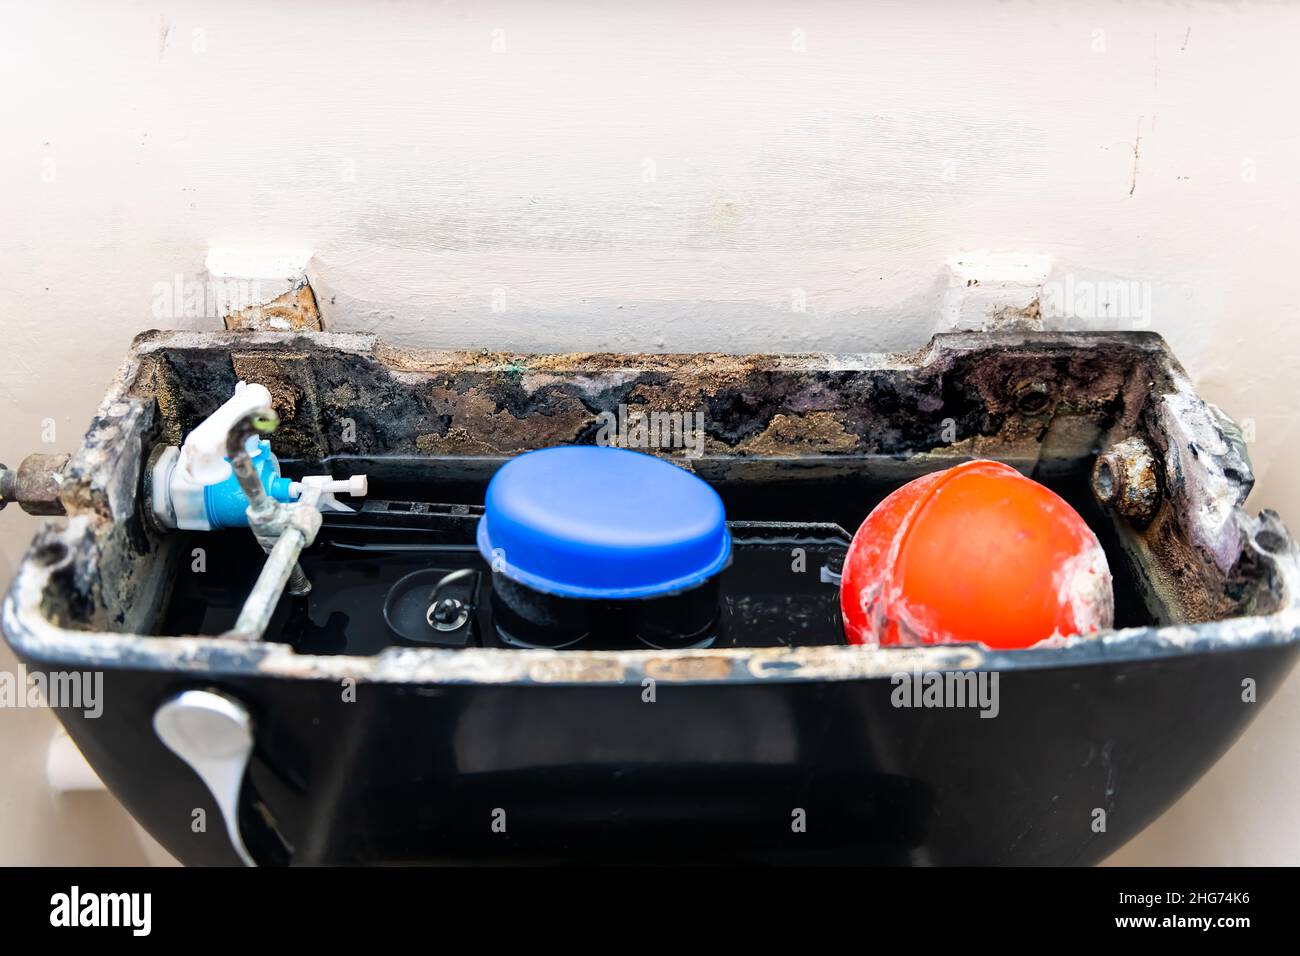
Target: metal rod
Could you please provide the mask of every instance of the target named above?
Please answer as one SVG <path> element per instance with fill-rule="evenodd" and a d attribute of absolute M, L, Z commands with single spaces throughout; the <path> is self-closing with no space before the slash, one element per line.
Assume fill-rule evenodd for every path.
<path fill-rule="evenodd" d="M 255 533 L 274 516 L 277 504 L 267 493 L 253 466 L 246 446 L 249 438 L 256 437 L 259 433 L 258 421 L 267 421 L 268 415 L 264 413 L 245 416 L 232 427 L 227 438 L 227 455 L 242 491 L 250 502 L 248 510 L 251 524 Z M 272 412 L 269 417 L 274 417 Z"/>
<path fill-rule="evenodd" d="M 268 495 L 253 465 L 247 447 L 248 439 L 274 428 L 277 421 L 274 411 L 267 409 L 246 416 L 233 425 L 227 437 L 227 456 L 241 488 L 249 501 L 248 513 L 250 529 L 264 548 L 269 548 L 267 560 L 243 606 L 232 633 L 235 637 L 251 640 L 261 640 L 287 585 L 290 594 L 301 597 L 311 592 L 311 584 L 297 559 L 310 540 L 302 528 L 291 523 L 289 509 Z M 308 489 L 300 499 L 299 507 L 315 508 L 320 491 Z"/>
<path fill-rule="evenodd" d="M 301 571 L 297 563 L 298 558 L 306 544 L 306 538 L 298 528 L 290 527 L 283 532 L 270 552 L 255 584 L 245 601 L 233 630 L 233 636 L 258 641 L 266 631 L 280 598 L 295 570 Z"/>

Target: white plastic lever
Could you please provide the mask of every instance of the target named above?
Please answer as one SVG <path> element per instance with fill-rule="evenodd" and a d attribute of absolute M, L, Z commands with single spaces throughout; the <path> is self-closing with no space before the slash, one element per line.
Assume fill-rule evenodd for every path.
<path fill-rule="evenodd" d="M 265 386 L 240 381 L 236 386 L 234 395 L 188 434 L 182 446 L 178 465 L 184 474 L 198 485 L 205 486 L 224 481 L 232 472 L 231 466 L 226 460 L 228 435 L 234 425 L 241 419 L 257 411 L 272 408 L 272 399 L 269 391 Z"/>
<path fill-rule="evenodd" d="M 231 844 L 246 866 L 257 866 L 245 847 L 238 825 L 238 800 L 247 765 L 253 748 L 253 733 L 251 717 L 243 706 L 234 700 L 210 691 L 188 690 L 162 704 L 155 713 L 153 723 L 155 731 L 164 744 L 191 767 L 209 789 L 224 819 Z"/>

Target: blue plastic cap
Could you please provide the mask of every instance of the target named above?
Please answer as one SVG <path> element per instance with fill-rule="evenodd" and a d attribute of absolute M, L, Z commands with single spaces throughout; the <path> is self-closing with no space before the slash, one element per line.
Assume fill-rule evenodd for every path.
<path fill-rule="evenodd" d="M 575 598 L 606 599 L 648 598 L 689 589 L 721 571 L 730 559 L 731 543 L 721 499 L 709 485 L 688 471 L 649 455 L 603 446 L 567 446 L 531 452 L 512 459 L 497 472 L 487 488 L 485 513 L 477 528 L 478 548 L 494 569 L 514 581 L 544 593 Z"/>

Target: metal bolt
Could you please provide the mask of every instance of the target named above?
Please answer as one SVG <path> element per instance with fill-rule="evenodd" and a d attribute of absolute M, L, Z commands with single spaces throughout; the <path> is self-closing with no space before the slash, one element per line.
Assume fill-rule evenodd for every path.
<path fill-rule="evenodd" d="M 1104 507 L 1112 509 L 1123 515 L 1139 526 L 1143 526 L 1150 522 L 1160 504 L 1161 492 L 1159 473 L 1155 458 L 1147 444 L 1140 438 L 1132 437 L 1113 446 L 1096 460 L 1092 472 L 1091 485 L 1096 500 Z"/>
<path fill-rule="evenodd" d="M 1038 415 L 1047 410 L 1051 400 L 1052 392 L 1049 386 L 1043 381 L 1034 379 L 1027 379 L 1018 383 L 1014 390 L 1014 399 L 1018 410 L 1027 415 Z"/>
<path fill-rule="evenodd" d="M 292 597 L 302 597 L 311 593 L 312 584 L 299 563 L 295 563 L 290 575 L 287 588 Z"/>
<path fill-rule="evenodd" d="M 430 605 L 426 615 L 427 622 L 435 629 L 444 632 L 455 631 L 465 624 L 469 616 L 469 610 L 465 603 L 455 598 L 443 598 Z"/>
<path fill-rule="evenodd" d="M 71 456 L 64 454 L 33 454 L 27 456 L 15 470 L 0 465 L 0 508 L 11 502 L 16 502 L 27 514 L 47 516 L 64 514 L 64 509 L 60 497 L 62 472 Z"/>

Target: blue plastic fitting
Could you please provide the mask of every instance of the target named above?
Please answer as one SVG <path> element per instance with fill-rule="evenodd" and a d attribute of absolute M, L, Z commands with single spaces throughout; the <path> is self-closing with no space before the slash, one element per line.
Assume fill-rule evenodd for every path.
<path fill-rule="evenodd" d="M 247 511 L 249 500 L 240 487 L 237 477 L 232 473 L 226 480 L 204 488 L 204 506 L 211 529 L 248 527 Z M 252 456 L 252 464 L 268 494 L 277 501 L 289 503 L 295 499 L 290 494 L 289 488 L 291 480 L 280 475 L 278 459 L 271 451 L 269 440 L 258 440 L 257 452 Z"/>

